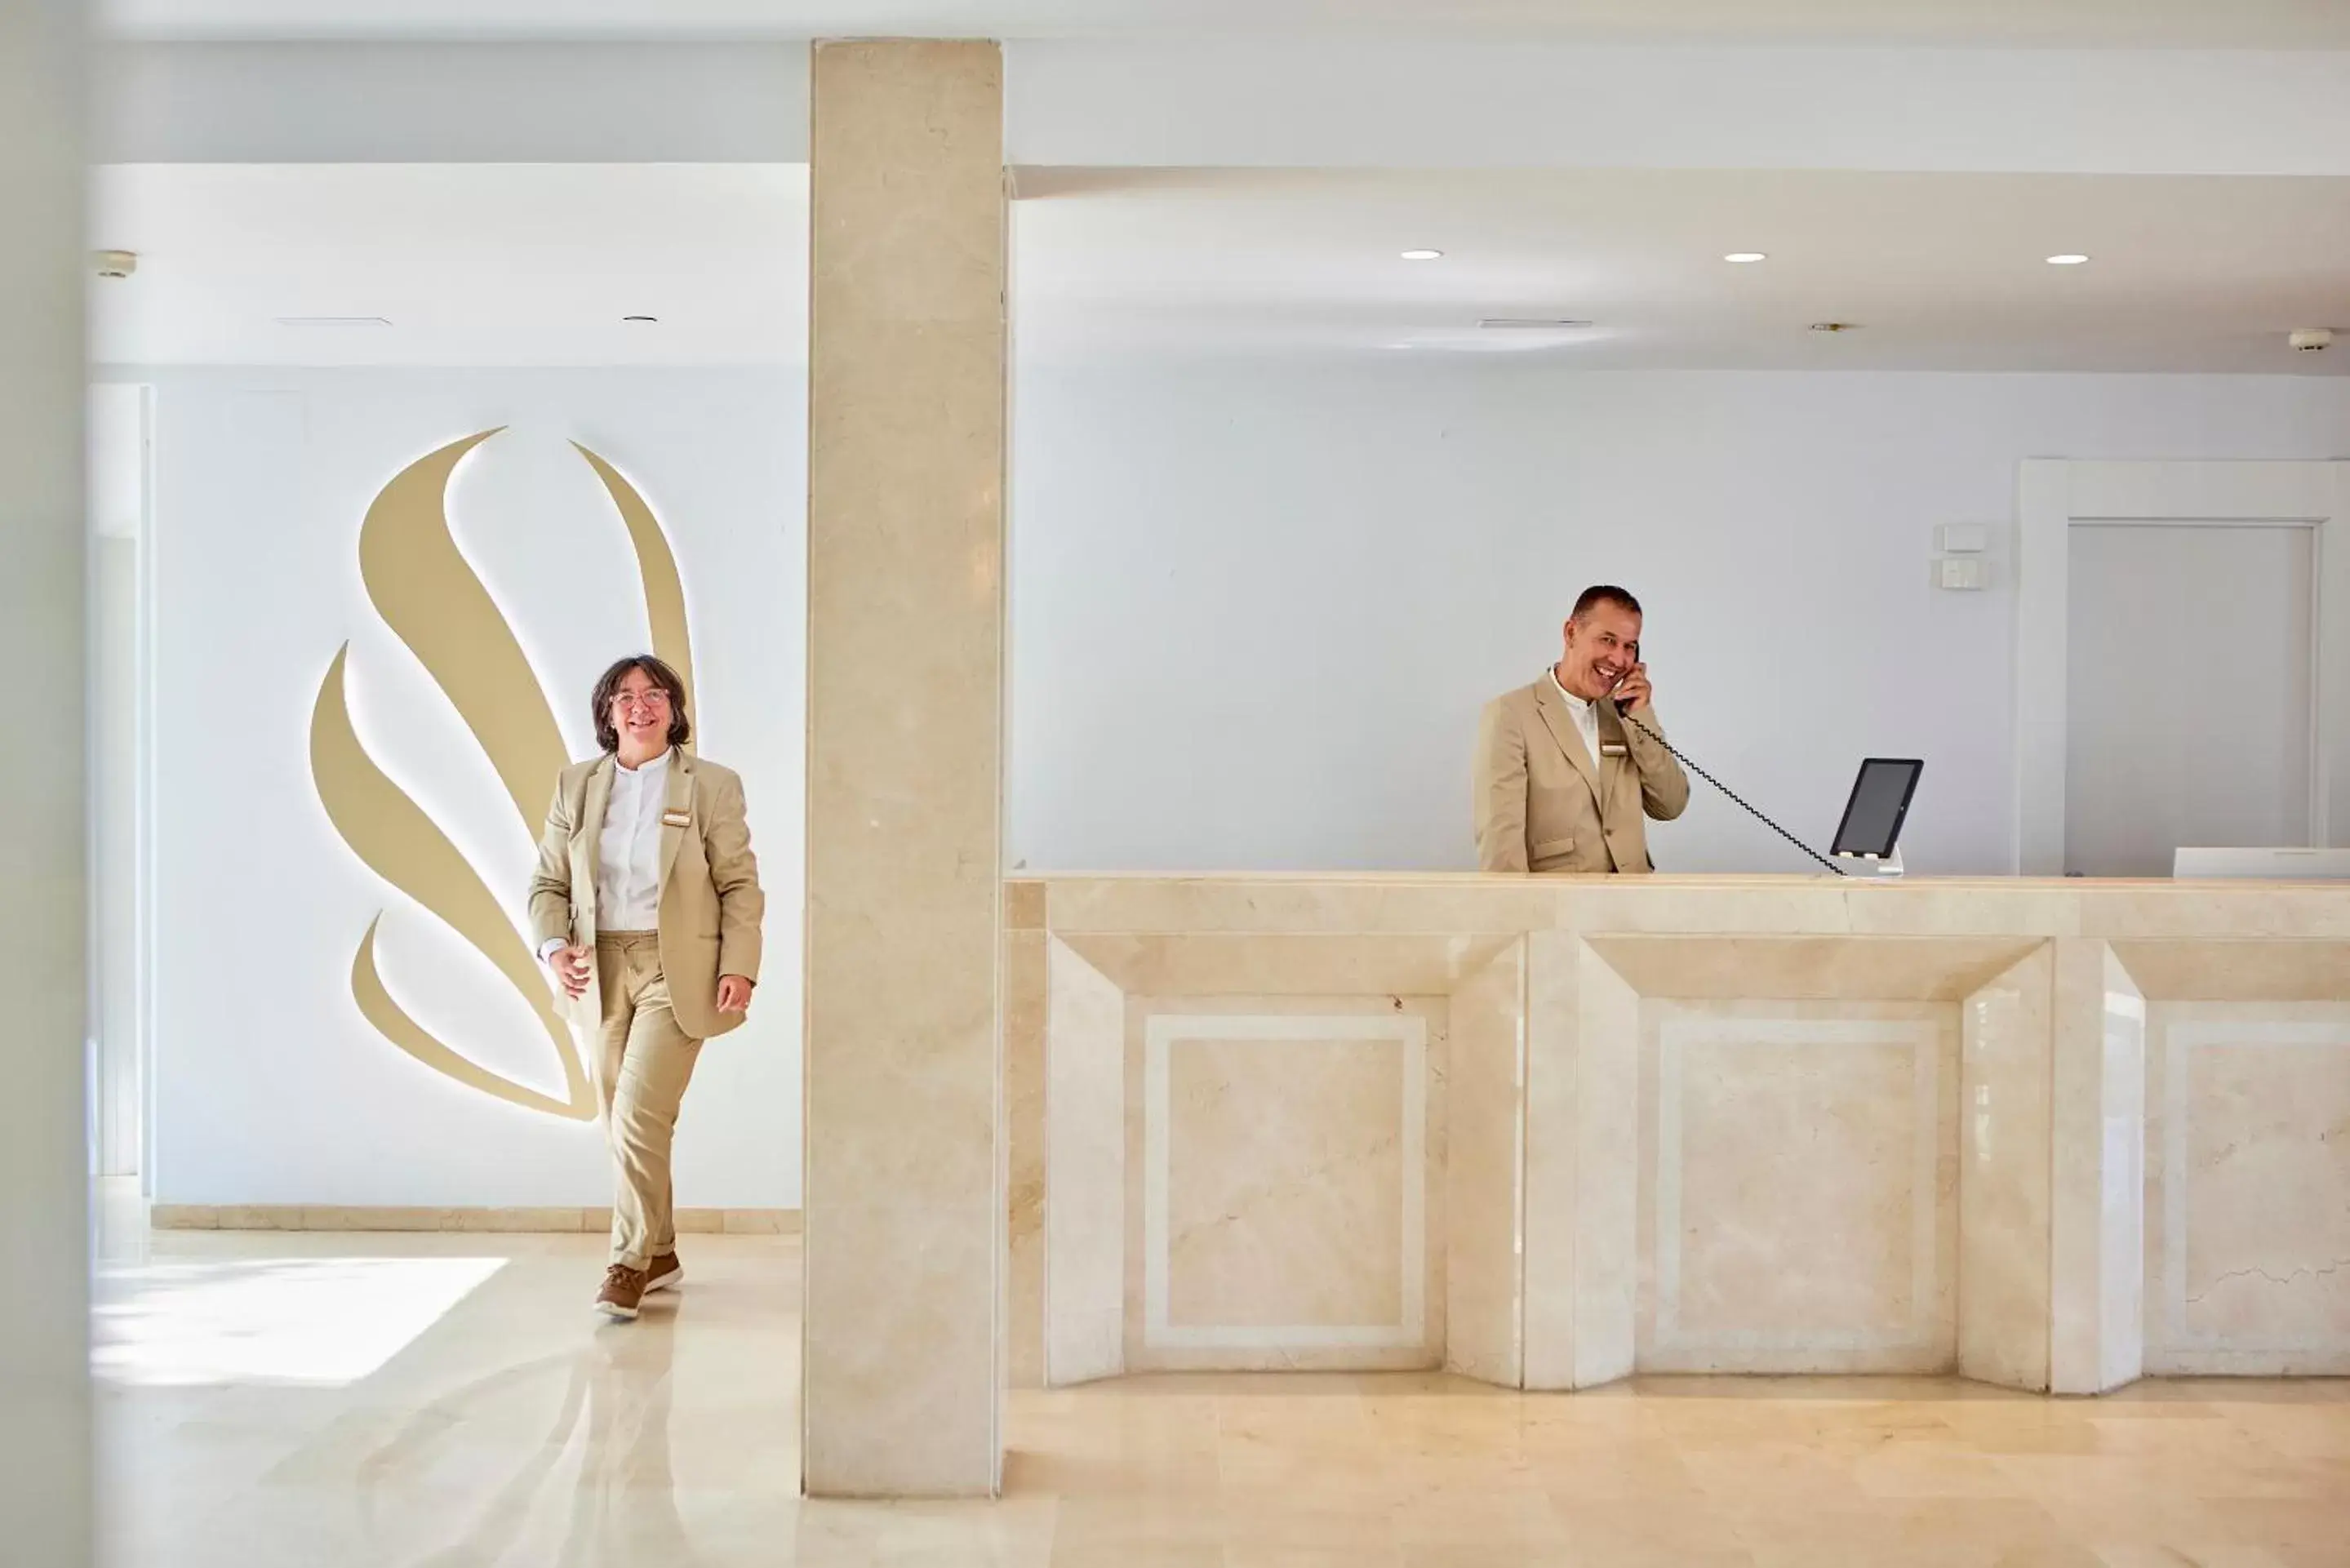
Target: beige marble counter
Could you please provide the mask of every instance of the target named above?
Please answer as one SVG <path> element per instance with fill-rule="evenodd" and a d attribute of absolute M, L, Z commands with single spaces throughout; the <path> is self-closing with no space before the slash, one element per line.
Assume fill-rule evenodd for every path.
<path fill-rule="evenodd" d="M 2097 1393 L 2149 1373 L 2350 1373 L 2350 890 L 2334 885 L 1695 877 L 1534 878 L 1437 875 L 1063 876 L 1007 883 L 1004 1026 L 1012 1192 L 1009 1356 L 1015 1384 L 1064 1384 L 1156 1369 L 1444 1367 L 1509 1386 L 1573 1389 L 1642 1372 L 1958 1372 L 2012 1387 Z"/>

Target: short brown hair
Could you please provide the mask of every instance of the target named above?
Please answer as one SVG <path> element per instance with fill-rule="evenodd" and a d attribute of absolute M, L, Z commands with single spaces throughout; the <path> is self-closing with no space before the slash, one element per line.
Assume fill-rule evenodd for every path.
<path fill-rule="evenodd" d="M 1601 603 L 1613 603 L 1632 615 L 1644 614 L 1638 602 L 1629 591 L 1613 585 L 1600 584 L 1587 587 L 1578 596 L 1570 618 L 1578 623 L 1586 620 L 1590 611 Z"/>
<path fill-rule="evenodd" d="M 608 668 L 597 683 L 591 700 L 594 730 L 599 746 L 605 753 L 617 753 L 619 747 L 618 736 L 609 713 L 621 682 L 632 671 L 639 671 L 668 695 L 671 712 L 667 737 L 670 746 L 683 746 L 692 736 L 684 683 L 673 669 L 658 658 L 645 653 L 622 658 Z"/>

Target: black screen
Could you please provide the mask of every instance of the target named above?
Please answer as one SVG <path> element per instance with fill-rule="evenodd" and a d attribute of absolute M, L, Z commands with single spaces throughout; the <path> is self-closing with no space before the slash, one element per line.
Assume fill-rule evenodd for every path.
<path fill-rule="evenodd" d="M 1882 857 L 1890 855 L 1923 764 L 1921 760 L 1871 759 L 1864 761 L 1832 847 L 1835 853 Z"/>

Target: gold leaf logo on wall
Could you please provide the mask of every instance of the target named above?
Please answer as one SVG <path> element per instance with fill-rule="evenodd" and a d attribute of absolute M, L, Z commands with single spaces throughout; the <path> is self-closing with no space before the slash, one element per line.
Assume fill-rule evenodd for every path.
<path fill-rule="evenodd" d="M 345 687 L 348 642 L 332 659 L 314 704 L 310 733 L 311 774 L 338 835 L 369 867 L 432 912 L 498 971 L 535 1013 L 561 1066 L 565 1095 L 559 1099 L 484 1067 L 434 1035 L 395 1002 L 380 978 L 375 957 L 380 910 L 359 942 L 351 971 L 351 993 L 363 1016 L 389 1043 L 455 1081 L 529 1110 L 591 1121 L 598 1109 L 579 1054 L 535 956 L 504 904 L 430 816 L 367 754 L 350 719 Z M 384 622 L 418 658 L 491 762 L 526 835 L 534 841 L 558 773 L 569 761 L 553 709 L 504 617 L 457 548 L 446 517 L 446 489 L 459 461 L 499 431 L 494 428 L 451 443 L 412 462 L 382 489 L 367 511 L 359 539 L 361 572 L 369 600 Z M 692 667 L 681 583 L 667 537 L 643 498 L 608 462 L 575 441 L 619 511 L 638 564 L 654 653 L 675 668 L 691 692 Z"/>

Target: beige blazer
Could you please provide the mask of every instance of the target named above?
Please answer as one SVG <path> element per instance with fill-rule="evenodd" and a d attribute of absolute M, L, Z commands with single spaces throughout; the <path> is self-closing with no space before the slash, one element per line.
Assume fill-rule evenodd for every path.
<path fill-rule="evenodd" d="M 668 774 L 661 846 L 658 928 L 661 965 L 678 1026 L 694 1040 L 712 1037 L 740 1026 L 743 1013 L 720 1014 L 715 1005 L 719 976 L 735 973 L 755 982 L 759 974 L 764 901 L 750 842 L 741 780 L 732 770 L 676 750 Z M 530 889 L 529 910 L 535 949 L 558 938 L 589 950 L 591 981 L 580 997 L 557 996 L 558 1008 L 575 1023 L 593 1031 L 602 1023 L 599 988 L 594 967 L 598 842 L 611 790 L 615 759 L 610 754 L 564 769 L 549 812 Z"/>
<path fill-rule="evenodd" d="M 1565 702 L 1547 672 L 1532 684 L 1493 700 L 1483 711 L 1474 771 L 1475 826 L 1480 868 L 1488 872 L 1647 872 L 1654 869 L 1646 847 L 1645 819 L 1673 820 L 1686 808 L 1690 784 L 1679 764 L 1661 744 L 1622 722 L 1612 701 L 1597 704 L 1602 758 L 1591 759 Z M 1641 722 L 1664 734 L 1652 708 L 1641 714 Z"/>

